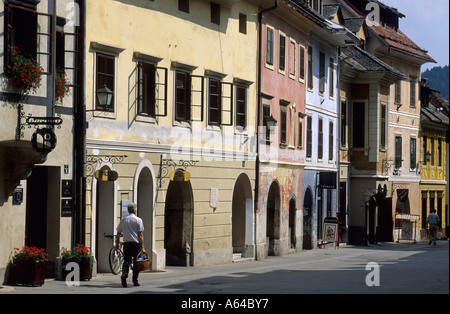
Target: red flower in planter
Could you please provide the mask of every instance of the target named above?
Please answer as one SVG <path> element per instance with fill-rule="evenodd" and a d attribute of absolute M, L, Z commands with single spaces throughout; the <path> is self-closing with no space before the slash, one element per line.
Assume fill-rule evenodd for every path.
<path fill-rule="evenodd" d="M 19 261 L 28 262 L 44 262 L 48 261 L 48 254 L 43 250 L 45 249 L 40 249 L 36 247 L 23 246 L 23 249 L 15 248 L 14 247 L 15 253 L 13 258 L 15 262 Z"/>
<path fill-rule="evenodd" d="M 57 69 L 55 79 L 55 94 L 56 102 L 62 102 L 63 98 L 68 94 L 70 89 L 69 89 L 68 85 L 69 83 L 66 77 L 66 73 L 61 69 Z"/>
<path fill-rule="evenodd" d="M 41 77 L 44 71 L 44 69 L 37 62 L 37 61 L 30 58 L 26 58 L 21 55 L 18 47 L 12 47 L 12 56 L 11 56 L 13 63 L 10 80 L 12 82 L 17 86 L 22 89 L 23 93 L 27 94 L 31 91 L 35 92 L 38 86 L 41 81 Z"/>

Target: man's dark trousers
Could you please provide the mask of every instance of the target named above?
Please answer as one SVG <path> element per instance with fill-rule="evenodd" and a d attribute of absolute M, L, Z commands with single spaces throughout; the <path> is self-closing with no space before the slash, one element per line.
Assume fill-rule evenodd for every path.
<path fill-rule="evenodd" d="M 133 242 L 125 242 L 123 246 L 124 258 L 124 260 L 122 272 L 122 277 L 123 277 L 127 278 L 128 276 L 130 266 L 131 266 L 134 258 L 135 260 L 137 256 L 140 252 L 140 247 L 139 243 Z M 137 283 L 138 279 L 139 272 L 133 270 L 133 277 L 132 279 L 133 283 Z"/>

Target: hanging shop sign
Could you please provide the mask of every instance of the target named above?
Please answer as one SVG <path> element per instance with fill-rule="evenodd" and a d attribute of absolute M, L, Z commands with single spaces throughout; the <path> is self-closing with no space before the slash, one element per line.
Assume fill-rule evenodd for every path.
<path fill-rule="evenodd" d="M 190 173 L 187 171 L 181 170 L 178 170 L 170 172 L 169 177 L 171 181 L 180 182 L 185 181 L 189 181 L 190 179 Z"/>
<path fill-rule="evenodd" d="M 45 128 L 41 129 L 37 129 L 33 134 L 31 138 L 31 141 L 33 149 L 40 153 L 45 154 L 47 154 L 51 152 L 56 146 L 57 139 L 55 133 L 50 129 Z"/>
<path fill-rule="evenodd" d="M 108 170 L 104 169 L 106 170 L 98 170 L 94 173 L 94 177 L 99 181 L 116 181 L 118 178 L 118 174 L 116 171 Z"/>
<path fill-rule="evenodd" d="M 61 125 L 63 122 L 62 118 L 58 117 L 38 117 L 28 116 L 30 117 L 26 117 L 26 123 L 29 125 L 53 125 L 51 126 L 57 125 Z"/>
<path fill-rule="evenodd" d="M 319 183 L 318 187 L 322 189 L 336 189 L 336 187 L 337 173 L 335 172 L 327 171 L 325 172 L 319 172 Z"/>

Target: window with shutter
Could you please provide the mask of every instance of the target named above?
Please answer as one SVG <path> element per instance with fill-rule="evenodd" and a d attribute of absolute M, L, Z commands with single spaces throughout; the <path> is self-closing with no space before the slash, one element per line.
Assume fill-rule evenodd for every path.
<path fill-rule="evenodd" d="M 306 152 L 306 156 L 307 158 L 311 158 L 312 156 L 312 118 L 313 117 L 309 116 L 307 118 L 307 135 Z"/>
<path fill-rule="evenodd" d="M 395 139 L 395 168 L 401 168 L 402 164 L 402 137 L 400 136 L 396 136 Z"/>

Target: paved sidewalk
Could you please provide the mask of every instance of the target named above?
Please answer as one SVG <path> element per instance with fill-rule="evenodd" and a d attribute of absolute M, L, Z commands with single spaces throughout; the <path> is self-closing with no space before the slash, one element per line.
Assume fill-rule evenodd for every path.
<path fill-rule="evenodd" d="M 194 293 L 208 293 L 208 281 L 210 277 L 221 278 L 220 284 L 228 285 L 228 291 L 233 288 L 231 278 L 241 278 L 243 274 L 261 274 L 293 268 L 298 269 L 315 269 L 321 264 L 323 268 L 330 270 L 338 263 L 342 264 L 353 259 L 367 259 L 374 258 L 382 254 L 392 254 L 389 252 L 399 252 L 405 255 L 409 251 L 432 250 L 434 246 L 429 246 L 427 242 L 420 242 L 416 244 L 409 242 L 402 243 L 386 243 L 365 247 L 344 245 L 337 249 L 332 248 L 308 250 L 279 257 L 270 257 L 261 261 L 251 261 L 210 266 L 188 267 L 168 267 L 162 270 L 141 273 L 139 279 L 140 287 L 133 287 L 130 276 L 128 280 L 128 288 L 122 288 L 120 281 L 120 276 L 111 274 L 98 274 L 89 281 L 82 281 L 79 286 L 68 286 L 65 281 L 60 281 L 52 279 L 47 279 L 42 287 L 6 286 L 0 286 L 0 295 L 15 294 L 122 294 L 153 293 L 173 294 Z M 449 241 L 442 240 L 437 243 L 436 249 L 448 249 Z"/>

